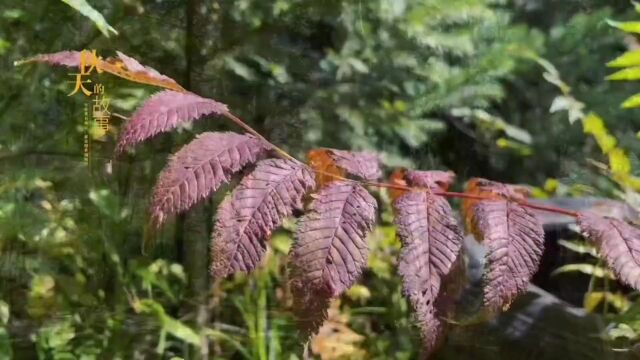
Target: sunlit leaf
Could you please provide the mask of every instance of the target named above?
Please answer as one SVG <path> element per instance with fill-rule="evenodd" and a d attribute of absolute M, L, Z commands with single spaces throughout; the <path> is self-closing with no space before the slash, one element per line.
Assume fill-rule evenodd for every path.
<path fill-rule="evenodd" d="M 583 242 L 574 241 L 558 240 L 558 244 L 570 250 L 580 254 L 588 254 L 596 257 L 598 256 L 597 251 L 594 246 Z"/>
<path fill-rule="evenodd" d="M 119 35 L 115 28 L 108 24 L 103 15 L 96 10 L 85 0 L 62 0 L 62 1 L 75 9 L 85 16 L 89 18 L 106 37 L 110 36 L 110 32 L 116 35 Z"/>
<path fill-rule="evenodd" d="M 610 292 L 602 292 L 599 291 L 595 292 L 590 292 L 585 295 L 584 299 L 583 306 L 587 312 L 593 312 L 602 301 L 605 301 L 614 307 L 617 311 L 622 312 L 626 311 L 630 305 L 630 301 L 623 295 L 619 293 L 615 294 Z"/>
<path fill-rule="evenodd" d="M 591 275 L 600 278 L 616 279 L 615 278 L 614 274 L 610 271 L 602 267 L 591 264 L 581 263 L 576 264 L 570 264 L 564 265 L 558 268 L 552 272 L 552 275 L 555 275 L 572 272 L 579 272 L 584 274 Z"/>
<path fill-rule="evenodd" d="M 587 117 L 583 119 L 583 132 L 593 135 L 603 153 L 607 153 L 616 147 L 617 143 L 616 139 L 609 133 L 601 117 L 594 113 L 589 113 Z"/>
<path fill-rule="evenodd" d="M 640 78 L 640 66 L 636 66 L 634 67 L 626 68 L 622 70 L 620 70 L 606 77 L 606 79 L 611 80 L 639 80 Z"/>
<path fill-rule="evenodd" d="M 621 106 L 623 108 L 635 108 L 640 106 L 640 94 L 634 94 L 623 102 Z"/>
<path fill-rule="evenodd" d="M 154 315 L 160 324 L 161 328 L 161 332 L 166 332 L 187 343 L 197 346 L 199 346 L 201 342 L 200 336 L 191 328 L 180 321 L 168 315 L 161 304 L 151 299 L 145 299 L 141 300 L 135 300 L 132 304 L 136 312 L 139 312 Z"/>
<path fill-rule="evenodd" d="M 622 55 L 611 61 L 606 64 L 609 67 L 623 67 L 640 66 L 640 50 L 630 51 L 626 52 Z"/>
<path fill-rule="evenodd" d="M 640 22 L 636 21 L 624 22 L 620 22 L 608 19 L 607 18 L 607 23 L 612 26 L 629 33 L 640 33 Z"/>
<path fill-rule="evenodd" d="M 608 152 L 609 163 L 612 174 L 622 175 L 626 175 L 630 174 L 631 170 L 631 162 L 629 158 L 623 150 L 619 148 L 615 148 Z"/>

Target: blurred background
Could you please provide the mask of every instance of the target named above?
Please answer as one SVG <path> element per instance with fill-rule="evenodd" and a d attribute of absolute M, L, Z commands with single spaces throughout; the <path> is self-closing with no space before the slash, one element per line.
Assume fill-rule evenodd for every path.
<path fill-rule="evenodd" d="M 528 185 L 538 200 L 574 209 L 593 208 L 634 221 L 640 205 L 640 116 L 631 96 L 640 89 L 640 80 L 640 70 L 631 66 L 607 80 L 620 67 L 640 65 L 640 53 L 611 63 L 625 52 L 639 50 L 640 15 L 627 0 L 369 0 L 365 1 L 251 0 L 120 0 L 116 1 L 2 0 L 0 7 L 0 351 L 0 359 L 305 359 L 418 359 L 422 345 L 395 268 L 399 247 L 385 193 L 376 194 L 382 204 L 377 228 L 370 237 L 369 269 L 347 295 L 332 305 L 329 322 L 306 347 L 296 335 L 285 264 L 295 222 L 290 220 L 272 238 L 266 265 L 251 275 L 215 280 L 208 273 L 209 238 L 217 206 L 228 187 L 151 235 L 145 227 L 151 189 L 168 156 L 203 131 L 236 130 L 231 122 L 214 117 L 156 137 L 125 156 L 113 158 L 114 142 L 126 116 L 158 89 L 102 74 L 99 79 L 112 103 L 109 132 L 91 131 L 91 164 L 83 162 L 84 135 L 83 110 L 88 98 L 69 94 L 74 87 L 67 69 L 28 64 L 14 68 L 14 62 L 36 54 L 95 48 L 100 56 L 114 56 L 117 49 L 173 78 L 189 90 L 220 101 L 276 145 L 303 159 L 307 151 L 318 146 L 379 152 L 388 168 L 449 169 L 457 173 L 456 191 L 472 176 Z M 531 290 L 505 314 L 488 322 L 470 321 L 477 302 L 472 286 L 460 302 L 468 313 L 450 327 L 448 339 L 436 359 L 611 359 L 637 357 L 640 332 L 640 298 L 616 281 L 593 249 L 580 238 L 569 219 L 545 218 L 548 247 Z M 474 247 L 469 244 L 468 264 L 473 275 Z"/>

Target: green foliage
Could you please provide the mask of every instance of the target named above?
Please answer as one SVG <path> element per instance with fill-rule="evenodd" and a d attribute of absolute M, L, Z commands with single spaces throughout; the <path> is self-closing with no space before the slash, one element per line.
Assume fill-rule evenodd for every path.
<path fill-rule="evenodd" d="M 295 153 L 318 146 L 384 150 L 388 165 L 411 164 L 425 168 L 449 167 L 465 178 L 476 175 L 544 185 L 541 195 L 607 195 L 640 205 L 633 180 L 638 178 L 640 143 L 636 136 L 640 123 L 635 110 L 621 111 L 618 104 L 631 108 L 639 103 L 636 83 L 605 82 L 605 63 L 629 76 L 636 73 L 640 60 L 637 50 L 623 49 L 623 37 L 604 22 L 609 18 L 627 19 L 628 5 L 615 7 L 604 1 L 391 0 L 302 2 L 297 0 L 192 2 L 184 1 L 64 1 L 88 17 L 81 16 L 60 1 L 3 0 L 0 16 L 0 62 L 6 71 L 0 73 L 0 294 L 0 358 L 199 358 L 208 349 L 210 358 L 301 359 L 304 346 L 296 341 L 284 268 L 292 227 L 274 236 L 267 267 L 254 277 L 239 276 L 223 284 L 208 279 L 204 253 L 190 250 L 199 237 L 179 219 L 159 235 L 144 231 L 146 198 L 167 156 L 202 130 L 227 130 L 227 124 L 216 122 L 186 126 L 176 135 L 159 138 L 130 156 L 112 159 L 113 133 L 92 144 L 92 165 L 82 163 L 83 133 L 81 114 L 88 99 L 68 96 L 70 79 L 64 70 L 55 72 L 42 68 L 12 68 L 13 61 L 38 53 L 87 48 L 109 56 L 115 48 L 134 55 L 203 95 L 221 99 L 275 143 Z M 373 359 L 416 359 L 420 344 L 395 272 L 399 244 L 387 213 L 371 240 L 370 270 L 337 309 L 348 316 L 347 327 L 366 338 L 357 346 Z M 585 303 L 610 306 L 615 328 L 608 334 L 626 347 L 639 339 L 638 303 L 633 296 L 628 310 L 604 277 L 585 295 Z M 114 112 L 126 116 L 155 89 L 138 87 L 108 77 L 93 77 L 105 85 Z M 146 253 L 141 252 L 142 239 L 155 236 L 158 244 Z M 204 218 L 210 219 L 218 198 L 203 207 Z M 121 128 L 122 118 L 112 116 L 113 132 Z M 585 262 L 597 275 L 597 258 Z M 537 53 L 543 72 L 529 59 Z M 602 159 L 595 169 L 584 158 Z M 620 22 L 614 25 L 629 30 L 631 25 Z M 204 233 L 212 222 L 203 220 Z"/>
<path fill-rule="evenodd" d="M 96 10 L 85 0 L 61 0 L 65 3 L 72 7 L 95 23 L 96 26 L 101 32 L 104 36 L 109 37 L 110 33 L 112 33 L 115 35 L 119 35 L 115 28 L 108 24 L 103 15 Z"/>

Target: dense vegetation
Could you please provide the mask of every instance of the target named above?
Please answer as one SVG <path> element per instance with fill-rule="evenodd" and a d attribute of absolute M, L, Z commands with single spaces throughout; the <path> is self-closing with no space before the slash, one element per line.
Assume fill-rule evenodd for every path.
<path fill-rule="evenodd" d="M 272 238 L 265 266 L 251 276 L 238 276 L 222 281 L 209 275 L 208 240 L 224 190 L 186 214 L 178 216 L 157 232 L 147 226 L 150 191 L 168 156 L 203 131 L 237 130 L 232 123 L 215 118 L 180 127 L 179 131 L 157 137 L 124 156 L 113 158 L 117 136 L 131 112 L 156 89 L 105 76 L 98 77 L 112 100 L 111 133 L 93 130 L 90 166 L 83 162 L 83 109 L 88 99 L 80 95 L 67 96 L 72 85 L 67 71 L 37 66 L 13 67 L 13 62 L 37 54 L 72 49 L 94 49 L 108 57 L 120 49 L 177 80 L 186 89 L 224 102 L 266 138 L 301 159 L 308 149 L 322 147 L 382 152 L 384 165 L 454 170 L 460 182 L 474 176 L 530 185 L 534 197 L 610 197 L 639 208 L 637 110 L 619 108 L 637 89 L 637 84 L 606 81 L 607 62 L 638 46 L 631 24 L 627 35 L 606 22 L 638 18 L 631 3 L 598 1 L 511 1 L 473 0 L 273 2 L 249 1 L 91 1 L 117 33 L 94 16 L 94 22 L 61 1 L 36 0 L 27 8 L 23 1 L 5 0 L 0 11 L 0 50 L 3 65 L 0 106 L 0 279 L 0 358 L 150 358 L 301 358 L 304 350 L 296 333 L 285 265 L 296 224 L 288 221 Z M 416 358 L 422 346 L 395 270 L 399 246 L 390 211 L 383 211 L 369 242 L 371 253 L 364 276 L 329 312 L 330 323 L 310 343 L 308 351 L 322 357 Z M 576 286 L 586 310 L 599 312 L 610 326 L 598 333 L 607 347 L 626 355 L 638 339 L 638 304 L 629 289 L 612 280 L 597 255 L 579 263 L 589 286 Z M 486 350 L 467 338 L 477 330 L 458 325 L 439 357 L 456 356 L 446 351 L 462 347 L 466 353 L 504 355 L 503 346 L 486 338 Z M 567 246 L 586 253 L 594 253 L 588 245 L 571 241 Z M 378 201 L 390 201 L 384 191 Z"/>

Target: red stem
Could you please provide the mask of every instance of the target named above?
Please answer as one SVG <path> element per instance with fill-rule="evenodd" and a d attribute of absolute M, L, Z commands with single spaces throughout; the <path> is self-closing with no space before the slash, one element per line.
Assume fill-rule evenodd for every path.
<path fill-rule="evenodd" d="M 578 216 L 578 213 L 573 211 L 568 210 L 561 208 L 548 206 L 531 204 L 531 203 L 524 201 L 518 201 L 518 203 L 524 206 L 534 209 L 544 211 L 561 214 L 569 216 L 574 217 L 574 218 Z"/>
<path fill-rule="evenodd" d="M 316 169 L 312 169 L 314 172 L 331 176 L 337 179 L 345 181 L 357 182 L 361 184 L 369 186 L 409 191 L 424 191 L 424 188 L 417 188 L 395 184 L 353 180 L 331 173 Z M 285 151 L 271 143 L 265 138 L 239 118 L 230 112 L 225 112 L 223 115 L 248 132 L 253 135 L 270 144 L 276 152 L 278 152 L 281 156 L 290 160 L 299 161 Z M 573 217 L 577 217 L 577 212 L 555 207 L 531 204 L 525 200 L 509 200 L 514 201 L 523 206 L 534 209 L 549 212 L 565 215 Z M 441 191 L 434 191 L 433 194 L 450 198 L 456 198 L 480 200 L 494 200 L 496 197 L 455 192 Z"/>

